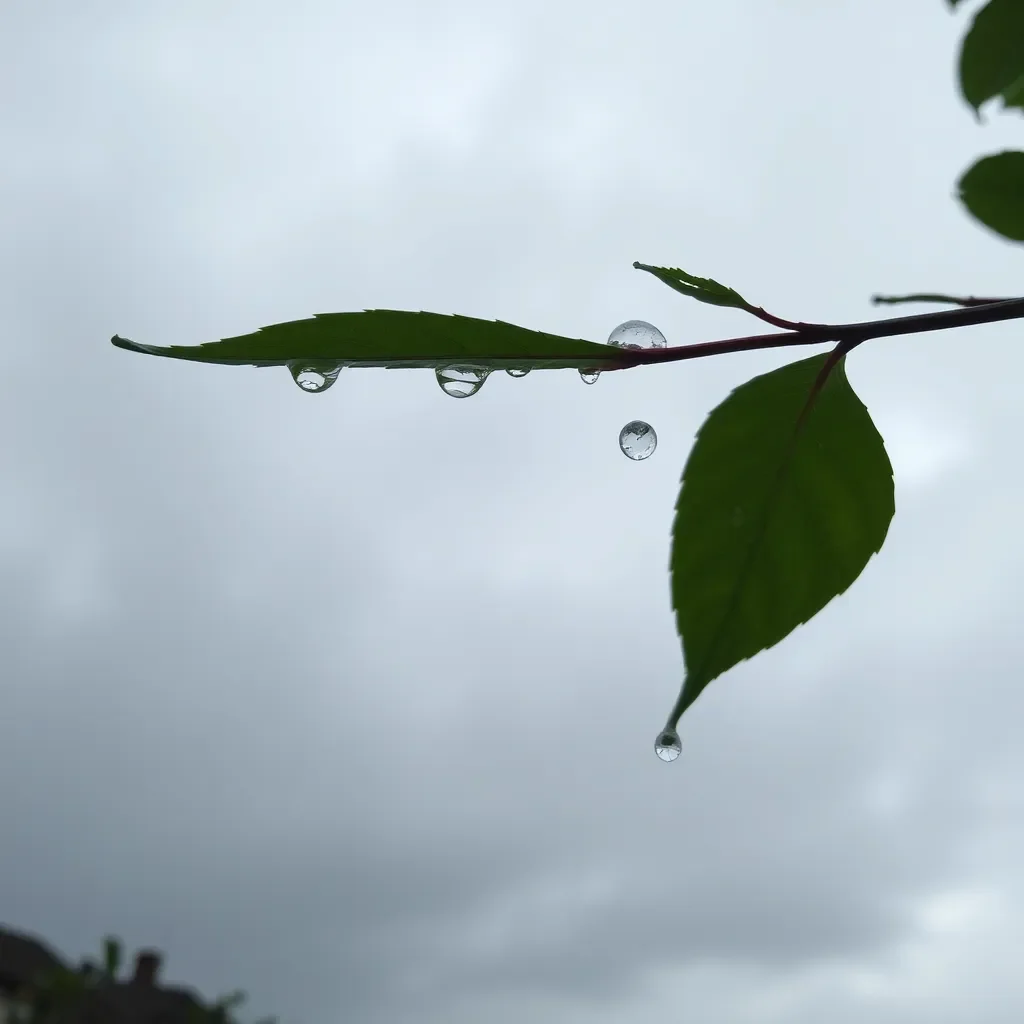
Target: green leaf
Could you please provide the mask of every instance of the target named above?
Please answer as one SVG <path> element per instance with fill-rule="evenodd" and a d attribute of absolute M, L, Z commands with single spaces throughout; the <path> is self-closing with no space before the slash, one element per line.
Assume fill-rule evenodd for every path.
<path fill-rule="evenodd" d="M 316 314 L 313 318 L 267 326 L 253 333 L 195 346 L 149 346 L 115 336 L 111 340 L 116 347 L 149 354 L 210 363 L 259 366 L 309 364 L 333 366 L 424 367 L 463 365 L 485 368 L 553 369 L 558 368 L 606 369 L 623 364 L 624 349 L 537 332 L 503 322 L 425 312 L 386 310 Z"/>
<path fill-rule="evenodd" d="M 1007 238 L 1016 241 L 1024 241 L 1024 151 L 1006 151 L 1001 153 L 981 158 L 963 174 L 958 183 L 959 197 L 970 213 L 983 224 Z"/>
<path fill-rule="evenodd" d="M 892 469 L 881 438 L 866 409 L 848 384 L 843 358 L 834 367 L 801 424 L 801 416 L 827 355 L 820 355 L 787 365 L 746 382 L 712 412 L 700 430 L 685 467 L 676 509 L 671 560 L 672 594 L 687 672 L 672 724 L 709 682 L 738 663 L 779 642 L 851 585 L 884 541 L 895 508 Z"/>
<path fill-rule="evenodd" d="M 248 998 L 245 992 L 241 990 L 237 990 L 227 995 L 219 997 L 209 1011 L 208 1020 L 213 1024 L 229 1024 L 233 1019 L 231 1015 L 232 1011 L 245 1004 Z"/>
<path fill-rule="evenodd" d="M 115 980 L 119 971 L 122 959 L 122 952 L 119 940 L 115 937 L 106 937 L 104 940 L 104 969 L 108 978 Z"/>
<path fill-rule="evenodd" d="M 225 1011 L 230 1011 L 239 1007 L 247 1002 L 248 998 L 247 994 L 242 990 L 234 990 L 234 991 L 217 999 L 215 1005 L 218 1008 Z"/>
<path fill-rule="evenodd" d="M 981 105 L 993 97 L 1002 96 L 1004 108 L 1024 107 L 1024 4 L 1019 0 L 990 0 L 975 17 L 961 47 L 959 70 L 961 90 L 966 102 L 977 112 Z"/>
<path fill-rule="evenodd" d="M 678 269 L 653 267 L 634 261 L 634 268 L 646 271 L 680 293 L 710 304 L 749 310 L 753 308 L 736 291 L 709 278 L 700 278 Z"/>

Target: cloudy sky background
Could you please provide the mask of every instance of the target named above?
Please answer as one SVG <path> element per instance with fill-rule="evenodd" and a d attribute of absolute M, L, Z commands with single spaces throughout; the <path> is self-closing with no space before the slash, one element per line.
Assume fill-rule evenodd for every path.
<path fill-rule="evenodd" d="M 596 340 L 629 317 L 654 321 L 675 345 L 758 330 L 746 316 L 686 301 L 630 266 L 635 259 L 717 277 L 787 318 L 844 321 L 874 317 L 873 292 L 1019 293 L 1020 252 L 972 223 L 951 197 L 956 176 L 980 154 L 1021 143 L 1017 119 L 976 124 L 954 89 L 955 50 L 968 21 L 937 0 L 638 2 L 601 8 L 571 0 L 338 3 L 36 2 L 4 5 L 0 30 L 0 921 L 41 934 L 72 958 L 95 952 L 104 933 L 167 951 L 166 977 L 215 995 L 239 986 L 284 1024 L 584 1024 L 686 1019 L 714 1024 L 1015 1023 L 1023 1012 L 1024 884 L 1019 615 L 1024 565 L 1020 324 L 874 342 L 851 355 L 849 376 L 884 434 L 897 476 L 897 512 L 885 548 L 851 590 L 783 643 L 715 683 L 682 722 L 684 756 L 665 766 L 651 746 L 682 678 L 665 574 L 673 499 L 695 429 L 734 385 L 808 351 L 756 353 L 606 375 L 591 389 L 571 371 L 492 378 L 472 401 L 446 399 L 428 371 L 347 371 L 324 396 L 302 394 L 284 370 L 189 365 L 114 350 L 111 333 L 151 343 L 196 343 L 319 312 L 379 307 L 458 312 Z M 631 463 L 616 448 L 618 428 L 636 416 L 655 425 L 661 444 L 649 462 Z"/>

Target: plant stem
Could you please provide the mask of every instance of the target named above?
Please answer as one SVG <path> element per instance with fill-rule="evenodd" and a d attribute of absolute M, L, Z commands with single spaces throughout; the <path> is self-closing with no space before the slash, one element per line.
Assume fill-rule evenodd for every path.
<path fill-rule="evenodd" d="M 679 361 L 715 355 L 797 345 L 819 344 L 831 341 L 846 343 L 846 351 L 863 342 L 877 338 L 927 332 L 1003 321 L 1024 317 L 1024 297 L 990 302 L 978 302 L 955 309 L 851 324 L 797 324 L 794 330 L 781 333 L 750 336 L 657 349 L 623 351 L 621 365 L 607 368 L 605 372 L 641 365 Z"/>
<path fill-rule="evenodd" d="M 968 307 L 984 305 L 1010 300 L 1003 298 L 958 297 L 932 293 L 916 293 L 903 296 L 890 296 L 876 295 L 872 296 L 872 303 L 877 304 L 896 304 L 918 302 L 940 303 Z"/>

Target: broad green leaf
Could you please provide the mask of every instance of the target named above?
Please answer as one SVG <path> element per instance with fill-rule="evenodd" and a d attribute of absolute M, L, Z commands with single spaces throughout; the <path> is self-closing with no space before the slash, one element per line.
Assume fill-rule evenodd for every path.
<path fill-rule="evenodd" d="M 968 104 L 977 112 L 981 105 L 993 97 L 1001 96 L 1005 107 L 1024 107 L 1024 4 L 1019 0 L 990 0 L 975 16 L 961 47 L 959 66 L 961 91 Z"/>
<path fill-rule="evenodd" d="M 317 314 L 313 318 L 267 326 L 253 333 L 195 346 L 149 346 L 115 336 L 111 341 L 118 347 L 154 355 L 212 363 L 261 366 L 303 364 L 332 366 L 409 367 L 436 367 L 456 364 L 487 368 L 583 368 L 604 369 L 622 365 L 624 353 L 621 348 L 534 331 L 503 322 L 425 312 L 386 310 Z"/>
<path fill-rule="evenodd" d="M 634 261 L 633 268 L 643 270 L 651 274 L 675 290 L 685 295 L 713 305 L 738 308 L 748 310 L 752 308 L 736 291 L 712 279 L 697 277 L 679 269 L 654 267 Z"/>
<path fill-rule="evenodd" d="M 827 355 L 818 355 L 754 378 L 735 390 L 703 423 L 685 467 L 674 522 L 671 564 L 673 603 L 685 658 L 686 676 L 675 714 L 677 719 L 709 682 L 738 663 L 779 642 L 851 585 L 883 543 L 895 508 L 892 469 L 881 438 L 866 409 L 848 384 L 843 358 L 835 366 L 801 424 L 801 414 Z"/>
<path fill-rule="evenodd" d="M 958 187 L 960 199 L 972 215 L 983 224 L 1007 238 L 1016 241 L 1024 241 L 1024 151 L 1006 151 L 1001 153 L 981 158 L 959 178 Z"/>

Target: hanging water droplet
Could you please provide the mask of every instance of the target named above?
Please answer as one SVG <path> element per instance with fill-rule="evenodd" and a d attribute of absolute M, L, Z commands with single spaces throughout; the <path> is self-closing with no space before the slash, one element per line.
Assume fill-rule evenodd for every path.
<path fill-rule="evenodd" d="M 506 371 L 509 376 L 516 378 L 521 378 L 526 376 L 530 372 L 530 368 L 510 368 Z"/>
<path fill-rule="evenodd" d="M 626 424 L 619 433 L 619 446 L 623 453 L 632 460 L 637 461 L 646 459 L 655 451 L 657 444 L 657 435 L 653 428 L 644 421 L 635 420 Z"/>
<path fill-rule="evenodd" d="M 476 394 L 482 387 L 490 371 L 474 367 L 460 366 L 449 366 L 436 369 L 436 378 L 439 385 L 446 394 L 454 398 L 464 398 Z"/>
<path fill-rule="evenodd" d="M 581 379 L 585 384 L 591 385 L 595 383 L 599 376 L 599 371 L 595 370 L 581 370 L 579 372 Z"/>
<path fill-rule="evenodd" d="M 681 742 L 677 732 L 674 728 L 665 728 L 657 737 L 655 743 L 655 752 L 660 759 L 667 762 L 671 762 L 678 758 L 681 752 Z"/>
<path fill-rule="evenodd" d="M 663 348 L 667 346 L 667 340 L 661 331 L 653 325 L 645 321 L 639 320 L 629 320 L 617 326 L 610 334 L 607 344 L 632 349 Z"/>
<path fill-rule="evenodd" d="M 337 365 L 308 363 L 304 364 L 295 363 L 289 365 L 289 369 L 297 385 L 306 392 L 315 393 L 323 392 L 332 386 L 338 378 L 342 367 Z"/>

